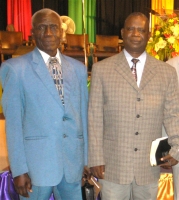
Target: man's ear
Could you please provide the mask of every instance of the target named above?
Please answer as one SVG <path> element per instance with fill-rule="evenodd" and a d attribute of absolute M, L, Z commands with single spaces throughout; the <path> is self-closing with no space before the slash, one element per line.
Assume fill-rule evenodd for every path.
<path fill-rule="evenodd" d="M 123 40 L 123 35 L 124 29 L 123 27 L 121 30 L 121 36 Z"/>
<path fill-rule="evenodd" d="M 31 29 L 31 35 L 34 40 L 34 36 L 33 29 Z"/>

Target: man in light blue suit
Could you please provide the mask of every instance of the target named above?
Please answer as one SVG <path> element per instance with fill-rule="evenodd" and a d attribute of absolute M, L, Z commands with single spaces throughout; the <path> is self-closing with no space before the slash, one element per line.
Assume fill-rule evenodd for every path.
<path fill-rule="evenodd" d="M 42 9 L 34 14 L 32 18 L 32 34 L 37 46 L 33 51 L 23 56 L 5 61 L 2 65 L 0 71 L 0 78 L 3 88 L 2 106 L 6 121 L 6 130 L 9 159 L 16 190 L 20 195 L 20 199 L 43 200 L 48 200 L 53 192 L 56 200 L 81 200 L 81 180 L 84 166 L 87 165 L 87 106 L 88 102 L 87 79 L 86 67 L 80 62 L 69 57 L 63 55 L 59 52 L 58 47 L 60 43 L 62 33 L 60 16 L 55 12 L 49 9 Z M 53 75 L 49 70 L 48 63 L 49 57 L 55 57 L 59 62 L 57 70 L 62 70 L 62 74 L 63 82 L 60 78 L 63 100 L 54 84 Z"/>

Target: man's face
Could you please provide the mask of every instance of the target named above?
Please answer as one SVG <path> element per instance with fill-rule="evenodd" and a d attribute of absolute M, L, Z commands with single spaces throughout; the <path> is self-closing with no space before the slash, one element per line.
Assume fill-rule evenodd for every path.
<path fill-rule="evenodd" d="M 146 18 L 141 16 L 132 16 L 128 18 L 125 24 L 125 27 L 121 30 L 121 34 L 123 39 L 125 49 L 133 56 L 135 55 L 135 57 L 140 56 L 144 51 L 146 47 L 148 40 L 150 36 L 148 24 L 148 22 Z"/>
<path fill-rule="evenodd" d="M 34 26 L 32 30 L 32 35 L 35 41 L 38 48 L 51 56 L 55 56 L 57 52 L 57 49 L 59 46 L 62 32 L 60 20 L 58 16 L 53 13 L 47 14 L 42 14 L 42 13 L 37 15 L 34 22 Z"/>

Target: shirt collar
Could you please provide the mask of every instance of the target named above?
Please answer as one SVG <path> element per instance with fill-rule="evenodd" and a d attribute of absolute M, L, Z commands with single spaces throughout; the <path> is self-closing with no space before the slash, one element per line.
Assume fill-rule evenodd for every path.
<path fill-rule="evenodd" d="M 50 56 L 46 53 L 38 48 L 37 48 L 39 51 L 43 59 L 46 64 L 48 63 L 48 60 Z M 57 50 L 57 53 L 55 57 L 57 58 L 60 64 L 61 64 L 60 52 L 58 48 Z"/>
<path fill-rule="evenodd" d="M 139 59 L 139 62 L 144 66 L 145 65 L 146 57 L 146 51 L 145 51 L 137 58 L 135 59 Z M 128 63 L 132 63 L 132 61 L 130 61 L 134 58 L 124 49 L 124 54 L 128 62 Z"/>

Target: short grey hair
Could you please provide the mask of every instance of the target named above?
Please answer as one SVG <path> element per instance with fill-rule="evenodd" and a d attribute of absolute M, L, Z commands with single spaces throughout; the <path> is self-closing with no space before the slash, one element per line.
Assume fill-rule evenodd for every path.
<path fill-rule="evenodd" d="M 59 19 L 60 24 L 62 24 L 62 21 L 59 14 L 53 10 L 52 10 L 48 8 L 44 8 L 40 10 L 39 10 L 33 14 L 32 18 L 31 19 L 31 24 L 33 29 L 34 27 L 34 23 L 35 19 L 38 14 L 51 14 L 52 13 L 56 15 Z"/>

